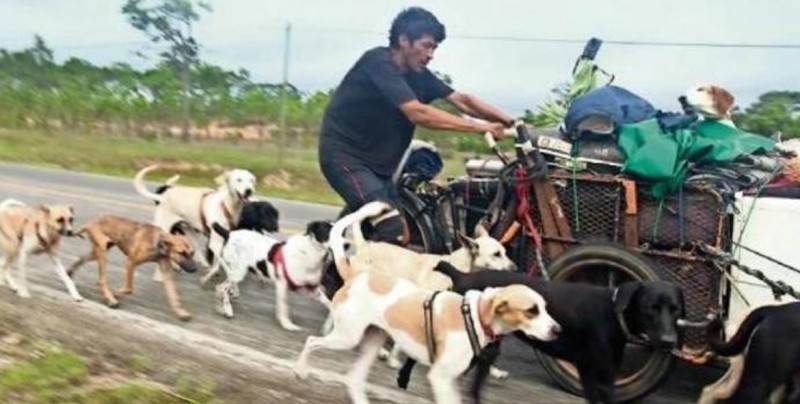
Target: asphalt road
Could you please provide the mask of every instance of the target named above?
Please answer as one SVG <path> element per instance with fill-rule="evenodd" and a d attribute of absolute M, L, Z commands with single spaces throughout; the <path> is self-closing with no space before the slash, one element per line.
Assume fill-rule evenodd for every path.
<path fill-rule="evenodd" d="M 242 295 L 235 307 L 236 317 L 230 321 L 214 313 L 213 290 L 200 288 L 198 274 L 178 274 L 179 291 L 185 308 L 194 314 L 192 322 L 180 323 L 171 315 L 161 284 L 150 280 L 155 266 L 142 266 L 136 277 L 134 294 L 123 299 L 120 310 L 245 348 L 257 350 L 281 361 L 293 361 L 308 335 L 317 334 L 326 314 L 323 307 L 301 295 L 293 294 L 290 299 L 293 319 L 306 330 L 298 332 L 283 331 L 278 325 L 274 315 L 274 295 L 272 287 L 245 282 L 241 286 Z M 118 178 L 0 163 L 0 199 L 12 197 L 30 204 L 67 203 L 75 206 L 78 224 L 104 213 L 121 215 L 149 222 L 152 215 L 152 205 L 133 191 L 130 179 Z M 486 391 L 486 403 L 582 403 L 580 399 L 561 391 L 548 379 L 530 350 L 520 346 L 505 347 L 501 367 L 511 372 L 510 380 L 490 383 Z M 716 369 L 700 368 L 678 364 L 666 382 L 652 395 L 644 399 L 644 403 L 665 404 L 694 402 L 702 388 L 722 373 Z M 338 209 L 334 207 L 282 200 L 270 199 L 280 211 L 282 233 L 289 234 L 302 230 L 308 221 L 335 218 Z M 30 261 L 30 282 L 66 294 L 65 288 L 56 278 L 46 259 L 34 256 Z M 344 374 L 356 356 L 349 352 L 327 353 L 315 355 L 312 364 L 321 369 L 340 374 Z M 96 272 L 93 264 L 88 264 L 75 276 L 78 290 L 89 300 L 102 303 L 103 299 L 96 285 Z M 422 370 L 415 373 L 407 398 L 415 402 L 424 402 L 432 396 Z M 395 372 L 378 362 L 373 368 L 369 382 L 384 389 L 394 389 Z M 80 239 L 66 239 L 61 251 L 62 260 L 68 265 L 79 255 L 88 251 L 89 243 Z M 110 257 L 109 281 L 113 288 L 121 283 L 123 255 L 114 252 Z M 17 298 L 6 291 L 0 291 L 0 297 L 4 300 Z M 292 389 L 292 394 L 301 394 L 302 389 Z"/>

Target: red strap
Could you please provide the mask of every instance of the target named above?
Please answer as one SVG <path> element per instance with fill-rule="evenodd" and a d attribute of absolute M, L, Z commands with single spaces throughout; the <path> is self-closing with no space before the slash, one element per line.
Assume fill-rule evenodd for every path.
<path fill-rule="evenodd" d="M 286 267 L 283 251 L 284 242 L 276 245 L 270 253 L 270 257 L 268 258 L 273 265 L 277 268 L 280 275 L 287 283 L 290 290 L 295 291 L 299 289 L 306 289 L 310 291 L 315 289 L 318 285 L 307 284 L 299 285 L 292 280 Z"/>
<path fill-rule="evenodd" d="M 515 187 L 516 194 L 519 201 L 516 212 L 517 218 L 521 220 L 525 227 L 526 233 L 532 240 L 536 249 L 541 251 L 542 245 L 542 239 L 535 226 L 531 214 L 531 208 L 529 199 L 530 185 L 530 180 L 526 178 L 526 170 L 521 166 L 516 169 L 516 177 L 517 181 Z M 532 262 L 527 271 L 528 275 L 535 276 L 537 271 L 537 261 Z"/>

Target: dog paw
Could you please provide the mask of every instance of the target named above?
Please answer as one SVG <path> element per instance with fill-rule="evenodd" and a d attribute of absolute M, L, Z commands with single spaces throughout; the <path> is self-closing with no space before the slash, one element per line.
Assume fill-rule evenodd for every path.
<path fill-rule="evenodd" d="M 298 365 L 293 368 L 293 372 L 295 376 L 299 379 L 304 380 L 308 378 L 309 372 L 307 366 Z"/>
<path fill-rule="evenodd" d="M 83 302 L 84 300 L 84 298 L 82 296 L 78 295 L 76 296 L 72 296 L 73 300 L 76 302 Z"/>
<path fill-rule="evenodd" d="M 192 315 L 190 313 L 183 310 L 175 311 L 178 318 L 182 321 L 189 321 L 192 319 Z"/>
<path fill-rule="evenodd" d="M 392 369 L 400 369 L 403 365 L 403 363 L 398 359 L 390 355 L 386 358 L 386 360 L 387 366 Z"/>
<path fill-rule="evenodd" d="M 113 302 L 108 302 L 107 305 L 109 308 L 116 309 L 120 307 L 120 303 L 117 301 L 111 301 Z"/>
<path fill-rule="evenodd" d="M 388 360 L 391 356 L 391 352 L 385 348 L 381 348 L 381 349 L 379 352 L 378 358 L 383 361 L 384 361 Z"/>
<path fill-rule="evenodd" d="M 116 290 L 115 289 L 114 294 L 118 296 L 121 295 L 130 295 L 133 293 L 133 289 L 121 288 L 120 288 Z"/>
<path fill-rule="evenodd" d="M 498 368 L 492 367 L 490 369 L 490 373 L 491 377 L 497 380 L 505 380 L 509 378 L 509 372 Z"/>
<path fill-rule="evenodd" d="M 281 323 L 281 327 L 286 330 L 289 331 L 294 331 L 294 332 L 303 330 L 303 328 L 293 323 L 289 322 L 287 323 Z"/>
<path fill-rule="evenodd" d="M 16 291 L 18 296 L 25 299 L 31 298 L 31 295 L 29 291 L 27 290 L 22 290 L 20 289 Z"/>

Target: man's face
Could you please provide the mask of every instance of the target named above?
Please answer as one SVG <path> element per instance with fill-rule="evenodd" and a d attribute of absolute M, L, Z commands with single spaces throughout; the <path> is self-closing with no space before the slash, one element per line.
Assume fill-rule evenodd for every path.
<path fill-rule="evenodd" d="M 411 43 L 406 35 L 400 35 L 399 40 L 400 48 L 404 58 L 406 66 L 409 69 L 418 72 L 422 71 L 433 58 L 434 52 L 439 45 L 436 41 L 430 34 L 426 34 Z"/>

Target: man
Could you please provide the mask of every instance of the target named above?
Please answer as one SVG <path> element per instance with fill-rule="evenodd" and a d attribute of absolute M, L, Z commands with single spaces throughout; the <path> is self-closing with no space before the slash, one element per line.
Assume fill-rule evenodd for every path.
<path fill-rule="evenodd" d="M 485 102 L 473 96 L 455 91 L 435 76 L 427 67 L 437 47 L 445 38 L 445 28 L 431 12 L 418 7 L 412 7 L 404 10 L 396 16 L 391 27 L 388 47 L 379 47 L 367 51 L 348 72 L 334 94 L 324 116 L 319 145 L 320 167 L 327 181 L 345 201 L 348 209 L 353 210 L 372 200 L 381 200 L 397 205 L 396 191 L 391 178 L 412 138 L 415 126 L 420 125 L 428 128 L 480 133 L 490 132 L 497 138 L 502 136 L 504 127 L 513 125 L 512 118 Z M 403 244 L 408 242 L 408 232 L 401 214 L 396 212 L 374 224 L 374 239 Z M 427 105 L 437 99 L 444 99 L 463 113 L 489 121 L 481 122 L 464 118 Z"/>

